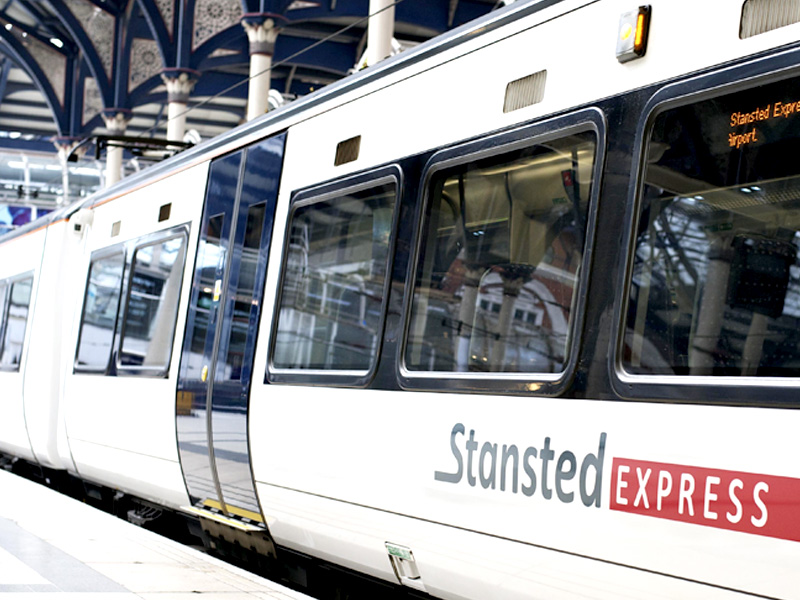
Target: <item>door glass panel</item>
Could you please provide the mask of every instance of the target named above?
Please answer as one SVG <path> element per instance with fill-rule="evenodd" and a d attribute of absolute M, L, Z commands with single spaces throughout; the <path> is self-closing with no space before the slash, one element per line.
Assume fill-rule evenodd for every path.
<path fill-rule="evenodd" d="M 213 377 L 212 366 L 224 271 L 227 258 L 232 219 L 231 214 L 235 203 L 241 159 L 241 152 L 214 161 L 211 166 L 203 220 L 192 288 L 192 295 L 183 347 L 177 403 L 177 426 L 180 458 L 188 491 L 194 504 L 219 503 L 215 465 L 212 461 L 210 438 L 211 417 L 208 394 L 209 380 Z"/>
<path fill-rule="evenodd" d="M 254 353 L 272 227 L 283 144 L 283 137 L 278 136 L 248 149 L 241 187 L 233 249 L 229 263 L 229 280 L 226 292 L 225 322 L 221 332 L 220 349 L 215 379 L 213 405 L 214 410 L 213 423 L 214 452 L 221 489 L 229 510 L 244 510 L 252 518 L 260 519 L 249 460 L 247 411 Z"/>
<path fill-rule="evenodd" d="M 207 507 L 227 509 L 228 514 L 259 522 L 261 518 L 252 481 L 247 436 L 247 408 L 258 324 L 285 134 L 212 163 L 204 217 L 206 225 L 201 236 L 181 365 L 178 399 L 178 432 L 181 461 L 188 490 L 193 502 Z M 241 173 L 239 169 L 243 155 L 247 160 Z"/>
<path fill-rule="evenodd" d="M 92 261 L 85 297 L 75 368 L 79 370 L 105 371 L 109 364 L 117 320 L 124 267 L 124 254 L 119 252 Z"/>
<path fill-rule="evenodd" d="M 261 202 L 247 208 L 246 228 L 239 267 L 238 283 L 232 291 L 233 309 L 229 344 L 224 359 L 218 362 L 218 377 L 223 380 L 241 381 L 250 321 L 251 312 L 255 310 L 253 304 L 256 285 L 258 261 L 266 207 L 266 203 Z"/>
<path fill-rule="evenodd" d="M 120 364 L 126 367 L 138 367 L 165 372 L 170 358 L 183 274 L 186 236 L 181 236 L 137 248 L 133 256 L 132 275 L 122 335 Z"/>
<path fill-rule="evenodd" d="M 31 295 L 32 277 L 12 282 L 9 297 L 2 356 L 0 356 L 0 366 L 7 368 L 19 369 L 21 358 Z"/>
<path fill-rule="evenodd" d="M 195 277 L 197 281 L 195 288 L 196 297 L 194 318 L 191 330 L 189 350 L 184 354 L 182 366 L 182 377 L 192 380 L 200 380 L 204 363 L 205 348 L 213 304 L 214 289 L 217 270 L 224 256 L 224 252 L 220 242 L 221 231 L 224 225 L 225 214 L 218 214 L 209 218 L 204 234 L 199 244 Z"/>

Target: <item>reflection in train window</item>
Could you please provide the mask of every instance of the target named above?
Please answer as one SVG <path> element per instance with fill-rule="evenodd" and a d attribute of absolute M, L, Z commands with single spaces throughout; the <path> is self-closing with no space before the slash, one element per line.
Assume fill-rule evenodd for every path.
<path fill-rule="evenodd" d="M 120 248 L 112 253 L 92 260 L 84 301 L 75 366 L 75 370 L 105 372 L 109 364 L 114 339 L 124 267 L 124 254 Z"/>
<path fill-rule="evenodd" d="M 395 183 L 354 191 L 325 200 L 300 204 L 291 217 L 289 242 L 281 290 L 282 294 L 272 364 L 277 369 L 339 370 L 365 372 L 370 370 L 377 356 L 395 198 Z"/>
<path fill-rule="evenodd" d="M 8 283 L 5 281 L 0 282 L 0 340 L 2 340 L 4 334 L 5 326 L 6 307 L 8 290 Z"/>
<path fill-rule="evenodd" d="M 225 247 L 221 242 L 221 238 L 224 227 L 225 214 L 217 214 L 209 218 L 205 230 L 200 239 L 195 268 L 198 282 L 197 289 L 196 312 L 191 331 L 191 343 L 190 350 L 184 357 L 182 363 L 182 370 L 185 377 L 199 380 L 202 376 L 203 365 L 207 364 L 204 356 L 209 327 L 213 320 L 215 282 L 225 262 L 226 254 Z"/>
<path fill-rule="evenodd" d="M 2 313 L 5 317 L 4 322 L 2 344 L 2 351 L 0 351 L 0 368 L 7 370 L 18 370 L 20 365 L 31 296 L 32 276 L 9 283 L 10 291 Z"/>
<path fill-rule="evenodd" d="M 437 172 L 430 181 L 426 212 L 405 353 L 405 365 L 410 371 L 516 373 L 560 373 L 566 368 L 571 337 L 571 326 L 584 248 L 587 209 L 590 197 L 597 135 L 587 131 L 534 145 L 511 153 L 484 158 Z"/>
<path fill-rule="evenodd" d="M 167 369 L 172 350 L 186 250 L 185 236 L 179 236 L 138 247 L 133 256 L 130 287 L 127 298 L 119 361 L 121 366 L 153 370 L 162 373 Z"/>
<path fill-rule="evenodd" d="M 631 373 L 712 376 L 795 376 L 800 368 L 800 166 L 796 160 L 800 146 L 800 113 L 779 109 L 800 95 L 800 80 L 787 80 L 665 110 L 654 119 L 647 150 L 622 351 L 623 367 Z"/>
<path fill-rule="evenodd" d="M 240 381 L 247 348 L 248 332 L 253 313 L 257 313 L 256 296 L 258 263 L 267 204 L 261 202 L 251 205 L 248 209 L 238 275 L 233 296 L 234 301 L 230 334 L 227 350 L 223 355 L 224 365 L 218 363 L 217 370 L 225 369 L 220 377 L 233 381 Z"/>

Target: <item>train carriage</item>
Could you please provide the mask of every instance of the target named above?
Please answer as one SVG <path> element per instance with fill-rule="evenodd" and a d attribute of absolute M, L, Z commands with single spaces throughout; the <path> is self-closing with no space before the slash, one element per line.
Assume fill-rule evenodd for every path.
<path fill-rule="evenodd" d="M 230 540 L 278 560 L 303 557 L 398 586 L 412 594 L 446 598 L 764 597 L 798 599 L 800 472 L 791 457 L 797 454 L 800 273 L 796 148 L 800 140 L 800 18 L 792 1 L 654 2 L 642 7 L 617 0 L 540 1 L 515 4 L 355 75 L 135 176 L 80 204 L 0 240 L 0 375 L 7 418 L 0 421 L 0 451 L 198 520 L 217 546 Z"/>

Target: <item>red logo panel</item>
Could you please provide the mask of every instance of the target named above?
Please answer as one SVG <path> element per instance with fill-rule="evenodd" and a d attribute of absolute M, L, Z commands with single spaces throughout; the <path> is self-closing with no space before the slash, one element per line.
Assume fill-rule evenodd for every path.
<path fill-rule="evenodd" d="M 615 510 L 800 542 L 800 479 L 620 458 L 614 458 L 612 469 L 610 509 Z"/>

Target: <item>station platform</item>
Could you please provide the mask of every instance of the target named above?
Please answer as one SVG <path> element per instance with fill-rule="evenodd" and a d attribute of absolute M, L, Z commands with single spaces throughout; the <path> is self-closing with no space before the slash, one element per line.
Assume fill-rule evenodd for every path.
<path fill-rule="evenodd" d="M 42 486 L 4 471 L 0 471 L 0 597 L 4 600 L 197 600 L 309 600 L 309 597 L 122 520 Z"/>

